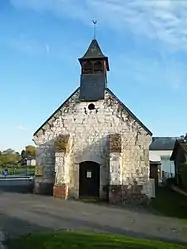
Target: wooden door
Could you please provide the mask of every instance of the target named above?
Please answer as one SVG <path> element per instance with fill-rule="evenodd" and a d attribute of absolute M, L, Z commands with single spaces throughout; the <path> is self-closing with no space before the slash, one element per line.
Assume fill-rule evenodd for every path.
<path fill-rule="evenodd" d="M 158 185 L 158 165 L 156 164 L 150 164 L 150 178 L 155 179 L 155 184 Z"/>
<path fill-rule="evenodd" d="M 86 161 L 79 164 L 79 196 L 82 197 L 99 197 L 100 179 L 100 165 L 97 163 L 90 161 Z"/>

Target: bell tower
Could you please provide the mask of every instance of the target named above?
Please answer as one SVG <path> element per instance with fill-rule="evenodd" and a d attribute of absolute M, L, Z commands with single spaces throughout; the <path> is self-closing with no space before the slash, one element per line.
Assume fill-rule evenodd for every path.
<path fill-rule="evenodd" d="M 80 99 L 83 101 L 95 101 L 99 100 L 104 99 L 105 87 L 106 89 L 107 81 L 107 71 L 109 71 L 109 67 L 108 58 L 103 54 L 97 41 L 94 36 L 94 38 L 91 42 L 88 49 L 83 57 L 79 58 L 79 61 L 81 66 L 80 95 Z"/>

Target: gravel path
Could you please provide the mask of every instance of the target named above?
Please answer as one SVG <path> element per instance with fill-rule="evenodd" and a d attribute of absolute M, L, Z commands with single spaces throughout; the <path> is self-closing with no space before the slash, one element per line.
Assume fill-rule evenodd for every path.
<path fill-rule="evenodd" d="M 52 197 L 41 196 L 29 194 L 4 193 L 0 193 L 0 223 L 4 230 L 12 237 L 27 233 L 40 231 L 42 232 L 61 229 L 79 229 L 97 231 L 107 233 L 113 233 L 126 235 L 143 238 L 150 238 L 154 237 L 170 241 L 176 241 L 187 242 L 187 225 L 181 220 L 163 217 L 144 212 L 140 210 L 136 211 L 131 209 L 114 207 L 107 205 L 91 204 L 74 201 L 66 201 L 52 198 Z"/>

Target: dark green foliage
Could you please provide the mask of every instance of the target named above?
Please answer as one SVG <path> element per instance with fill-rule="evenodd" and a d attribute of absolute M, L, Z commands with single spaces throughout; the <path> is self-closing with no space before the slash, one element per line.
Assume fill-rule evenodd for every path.
<path fill-rule="evenodd" d="M 187 191 L 187 163 L 182 163 L 184 164 L 181 164 L 179 168 L 179 172 L 181 179 L 181 184 L 184 191 Z"/>
<path fill-rule="evenodd" d="M 10 165 L 17 165 L 19 164 L 21 159 L 33 157 L 35 158 L 36 154 L 36 148 L 34 146 L 30 145 L 29 145 L 25 147 L 25 150 L 22 150 L 21 154 L 20 154 L 12 149 L 8 149 L 0 152 L 0 166 L 6 166 L 6 167 Z"/>
<path fill-rule="evenodd" d="M 0 165 L 10 165 L 18 163 L 21 158 L 21 157 L 18 152 L 15 151 L 11 149 L 7 149 L 7 150 L 1 152 L 0 155 Z"/>

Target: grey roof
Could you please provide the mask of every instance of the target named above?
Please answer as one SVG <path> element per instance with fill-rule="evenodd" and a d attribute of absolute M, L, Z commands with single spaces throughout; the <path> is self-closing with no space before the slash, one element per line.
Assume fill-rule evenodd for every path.
<path fill-rule="evenodd" d="M 81 75 L 80 94 L 80 99 L 83 101 L 95 101 L 99 100 L 104 99 L 104 96 L 106 84 L 106 78 L 104 74 L 84 74 L 86 75 Z"/>
<path fill-rule="evenodd" d="M 178 137 L 153 137 L 153 141 L 151 145 L 150 146 L 150 150 L 173 150 L 175 143 L 176 139 L 178 139 Z"/>
<path fill-rule="evenodd" d="M 106 61 L 107 70 L 109 71 L 109 66 L 108 57 L 104 55 L 96 39 L 93 39 L 90 44 L 89 47 L 83 57 L 79 58 L 80 64 L 81 62 L 81 61 L 85 60 L 98 59 L 102 59 Z"/>
<path fill-rule="evenodd" d="M 89 47 L 85 54 L 81 59 L 94 59 L 98 58 L 98 59 L 102 58 L 106 58 L 106 57 L 102 52 L 100 47 L 96 39 L 93 39 L 90 45 L 89 46 Z"/>

